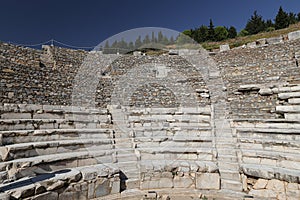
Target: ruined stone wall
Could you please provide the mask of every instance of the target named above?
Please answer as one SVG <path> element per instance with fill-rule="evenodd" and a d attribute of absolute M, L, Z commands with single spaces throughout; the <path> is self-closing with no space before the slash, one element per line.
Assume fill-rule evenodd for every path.
<path fill-rule="evenodd" d="M 222 74 L 223 80 L 227 88 L 228 101 L 230 106 L 230 114 L 229 118 L 276 118 L 280 117 L 275 112 L 275 106 L 280 103 L 274 94 L 266 95 L 263 91 L 264 88 L 280 86 L 288 83 L 293 84 L 299 82 L 300 72 L 298 65 L 298 56 L 300 53 L 300 39 L 283 43 L 266 46 L 255 48 L 235 49 L 217 54 L 214 57 Z"/>

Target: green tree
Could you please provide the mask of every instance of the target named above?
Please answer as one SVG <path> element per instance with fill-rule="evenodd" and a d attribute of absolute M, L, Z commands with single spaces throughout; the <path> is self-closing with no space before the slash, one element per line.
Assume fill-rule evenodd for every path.
<path fill-rule="evenodd" d="M 213 22 L 211 18 L 210 21 L 208 29 L 208 34 L 207 39 L 211 41 L 214 41 L 215 39 L 215 32 Z"/>
<path fill-rule="evenodd" d="M 197 30 L 196 28 L 193 39 L 197 42 L 199 43 L 204 42 L 208 40 L 208 27 L 204 25 L 200 26 Z"/>
<path fill-rule="evenodd" d="M 214 31 L 215 31 L 215 40 L 217 41 L 221 41 L 228 38 L 228 33 L 227 29 L 223 26 L 217 26 Z"/>
<path fill-rule="evenodd" d="M 238 36 L 241 37 L 243 37 L 249 35 L 248 31 L 247 31 L 244 29 L 243 29 L 239 32 Z"/>
<path fill-rule="evenodd" d="M 265 30 L 265 23 L 261 16 L 257 14 L 257 11 L 254 11 L 254 13 L 248 21 L 246 25 L 245 30 L 250 34 L 256 34 Z"/>
<path fill-rule="evenodd" d="M 296 14 L 295 14 L 291 12 L 289 14 L 289 24 L 293 24 L 297 23 L 297 18 Z"/>
<path fill-rule="evenodd" d="M 276 30 L 285 28 L 289 26 L 289 16 L 284 10 L 283 12 L 283 7 L 282 9 L 281 5 L 276 16 L 275 21 L 275 28 Z"/>
<path fill-rule="evenodd" d="M 274 27 L 275 26 L 273 22 L 272 23 L 272 19 L 271 21 L 270 19 L 265 22 L 265 27 L 266 29 L 270 27 Z"/>
<path fill-rule="evenodd" d="M 300 11 L 297 15 L 297 21 L 300 22 Z"/>
<path fill-rule="evenodd" d="M 228 30 L 228 38 L 235 38 L 237 35 L 237 31 L 235 27 L 231 26 Z"/>
<path fill-rule="evenodd" d="M 194 37 L 192 36 L 193 34 L 193 30 L 191 29 L 189 30 L 184 30 L 182 33 L 190 37 Z"/>

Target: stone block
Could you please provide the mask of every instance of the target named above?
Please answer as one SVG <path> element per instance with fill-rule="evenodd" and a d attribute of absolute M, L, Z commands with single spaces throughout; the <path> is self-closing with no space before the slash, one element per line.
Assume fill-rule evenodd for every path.
<path fill-rule="evenodd" d="M 271 190 L 268 190 L 264 189 L 262 190 L 250 190 L 249 195 L 255 196 L 254 197 L 254 199 L 257 199 L 263 197 L 261 198 L 266 198 L 270 199 L 272 198 L 276 199 L 277 197 L 277 196 L 276 192 L 275 192 Z"/>
<path fill-rule="evenodd" d="M 247 48 L 255 48 L 256 46 L 256 42 L 250 42 L 252 43 L 247 43 L 246 47 L 247 45 Z"/>
<path fill-rule="evenodd" d="M 173 179 L 171 178 L 160 178 L 159 181 L 159 188 L 172 188 L 173 186 Z"/>
<path fill-rule="evenodd" d="M 111 189 L 110 187 L 109 180 L 98 180 L 97 182 L 96 180 L 95 187 L 95 195 L 96 199 L 97 197 L 101 197 L 109 194 Z"/>
<path fill-rule="evenodd" d="M 262 179 L 258 179 L 254 186 L 253 185 L 253 189 L 265 189 L 268 183 L 268 180 Z"/>
<path fill-rule="evenodd" d="M 58 193 L 56 192 L 47 192 L 45 193 L 44 193 L 37 195 L 32 198 L 32 200 L 57 200 L 58 198 Z"/>
<path fill-rule="evenodd" d="M 173 182 L 174 188 L 188 188 L 192 187 L 193 183 L 193 181 L 191 177 L 182 176 L 184 177 L 175 176 Z"/>
<path fill-rule="evenodd" d="M 288 190 L 290 191 L 286 191 L 286 196 L 288 200 L 299 200 L 300 198 L 300 190 Z"/>
<path fill-rule="evenodd" d="M 285 190 L 284 182 L 279 180 L 273 179 L 271 180 L 269 180 L 266 186 L 266 189 L 271 190 L 278 192 L 284 192 Z"/>
<path fill-rule="evenodd" d="M 223 44 L 225 45 L 220 45 L 220 52 L 226 51 L 230 50 L 230 48 L 229 44 Z"/>
<path fill-rule="evenodd" d="M 300 30 L 288 33 L 288 38 L 289 40 L 293 40 L 300 39 L 300 31 L 298 31 Z"/>
<path fill-rule="evenodd" d="M 220 175 L 217 173 L 197 173 L 196 176 L 196 189 L 202 189 L 219 190 L 220 188 Z"/>
<path fill-rule="evenodd" d="M 268 38 L 266 39 L 266 43 L 269 44 L 276 44 L 284 42 L 283 41 L 283 39 L 281 35 L 280 37 Z"/>

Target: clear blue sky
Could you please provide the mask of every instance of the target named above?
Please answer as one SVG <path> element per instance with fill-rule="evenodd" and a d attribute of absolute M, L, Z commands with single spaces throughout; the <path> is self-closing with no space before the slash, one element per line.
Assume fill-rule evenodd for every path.
<path fill-rule="evenodd" d="M 52 38 L 76 46 L 94 46 L 113 35 L 126 30 L 141 27 L 162 27 L 181 31 L 192 28 L 198 27 L 203 24 L 208 25 L 210 17 L 212 18 L 215 26 L 221 25 L 228 26 L 232 25 L 241 30 L 255 10 L 266 19 L 274 19 L 280 5 L 288 12 L 300 13 L 300 0 L 190 0 L 105 0 L 5 0 L 1 0 L 0 3 L 0 41 L 11 41 L 16 43 L 31 44 L 46 41 Z"/>

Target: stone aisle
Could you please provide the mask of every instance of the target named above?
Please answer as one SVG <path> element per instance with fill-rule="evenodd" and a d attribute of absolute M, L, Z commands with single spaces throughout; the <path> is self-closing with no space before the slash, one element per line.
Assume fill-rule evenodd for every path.
<path fill-rule="evenodd" d="M 214 128 L 215 142 L 214 148 L 216 149 L 216 157 L 221 177 L 221 190 L 229 190 L 237 192 L 242 192 L 242 183 L 241 178 L 239 172 L 239 165 L 237 155 L 237 151 L 236 147 L 237 143 L 237 139 L 233 135 L 229 120 L 225 118 L 227 117 L 226 89 L 219 71 L 214 63 L 205 52 L 203 53 L 194 52 L 192 55 L 183 55 L 184 59 L 185 58 L 198 69 L 206 83 L 210 93 L 210 97 L 212 106 L 212 124 Z"/>

